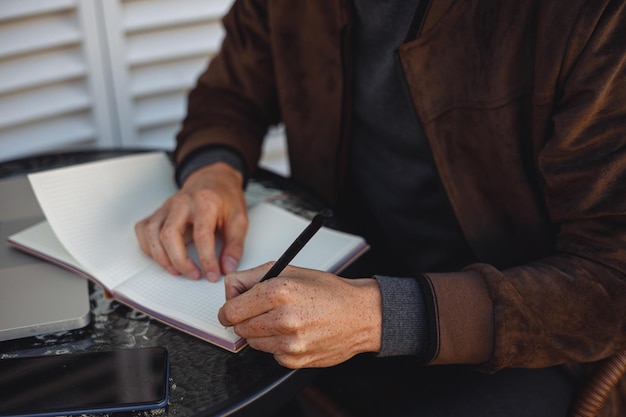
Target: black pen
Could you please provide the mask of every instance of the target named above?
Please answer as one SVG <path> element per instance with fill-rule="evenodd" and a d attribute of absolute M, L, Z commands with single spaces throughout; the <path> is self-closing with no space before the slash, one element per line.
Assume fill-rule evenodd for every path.
<path fill-rule="evenodd" d="M 271 278 L 278 276 L 282 271 L 293 259 L 322 226 L 332 217 L 333 213 L 331 209 L 324 209 L 314 217 L 311 222 L 300 234 L 276 262 L 269 271 L 265 274 L 261 280 L 262 282 Z"/>

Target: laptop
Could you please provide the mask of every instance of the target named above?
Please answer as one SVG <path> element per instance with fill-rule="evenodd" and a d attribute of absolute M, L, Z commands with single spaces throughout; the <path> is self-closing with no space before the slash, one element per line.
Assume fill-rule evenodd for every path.
<path fill-rule="evenodd" d="M 3 341 L 76 329 L 86 326 L 90 321 L 89 290 L 87 280 L 62 268 L 12 248 L 5 243 L 8 236 L 44 219 L 43 214 L 26 177 L 18 177 L 0 180 L 0 257 L 0 341 Z"/>

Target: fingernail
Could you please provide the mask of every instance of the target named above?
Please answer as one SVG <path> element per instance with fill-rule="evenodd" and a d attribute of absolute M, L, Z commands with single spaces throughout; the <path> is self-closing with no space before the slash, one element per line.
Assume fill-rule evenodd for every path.
<path fill-rule="evenodd" d="M 195 280 L 199 279 L 201 276 L 201 274 L 199 270 L 194 270 L 187 274 L 189 279 Z"/>
<path fill-rule="evenodd" d="M 225 262 L 224 269 L 225 267 L 225 273 L 229 273 L 234 272 L 236 271 L 238 266 L 238 262 L 235 258 L 231 257 L 226 257 Z"/>
<path fill-rule="evenodd" d="M 215 282 L 219 279 L 219 275 L 216 273 L 212 272 L 208 272 L 206 275 L 206 277 L 209 281 L 214 282 Z"/>
<path fill-rule="evenodd" d="M 167 270 L 170 274 L 174 275 L 178 275 L 181 273 L 178 270 L 171 266 L 167 268 Z"/>

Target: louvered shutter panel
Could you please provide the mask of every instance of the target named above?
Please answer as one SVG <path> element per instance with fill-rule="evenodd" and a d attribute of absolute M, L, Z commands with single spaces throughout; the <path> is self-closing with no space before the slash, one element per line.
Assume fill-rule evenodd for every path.
<path fill-rule="evenodd" d="M 52 149 L 85 145 L 110 145 L 114 143 L 109 123 L 109 119 L 96 21 L 92 1 L 51 0 L 3 0 L 0 4 L 0 160 L 5 160 Z"/>
<path fill-rule="evenodd" d="M 206 66 L 209 60 L 218 50 L 223 37 L 221 18 L 231 5 L 233 0 L 130 0 L 102 2 L 112 69 L 116 109 L 124 145 L 154 147 L 172 149 L 174 145 L 174 137 L 185 114 L 186 96 L 199 74 Z"/>
<path fill-rule="evenodd" d="M 194 85 L 198 76 L 206 67 L 209 61 L 218 51 L 224 36 L 221 19 L 231 6 L 233 0 L 127 0 L 102 2 L 110 55 L 118 121 L 124 145 L 131 146 L 173 149 L 176 133 L 185 114 L 187 93 Z M 266 139 L 261 165 L 283 174 L 288 173 L 283 129 L 277 128 L 271 131 Z"/>

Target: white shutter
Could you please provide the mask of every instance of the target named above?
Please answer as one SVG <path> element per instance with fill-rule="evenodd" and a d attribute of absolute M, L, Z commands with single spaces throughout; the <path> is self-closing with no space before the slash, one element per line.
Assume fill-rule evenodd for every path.
<path fill-rule="evenodd" d="M 221 18 L 231 5 L 233 0 L 128 0 L 116 2 L 110 1 L 101 2 L 108 40 L 117 114 L 123 143 L 127 146 L 141 146 L 173 149 L 175 135 L 185 114 L 186 96 L 199 74 L 206 66 L 209 60 L 218 50 L 223 37 Z"/>
<path fill-rule="evenodd" d="M 113 145 L 113 136 L 109 127 L 108 107 L 105 92 L 100 50 L 94 13 L 91 1 L 49 0 L 3 0 L 0 4 L 0 160 L 5 160 L 55 148 L 85 145 Z"/>

